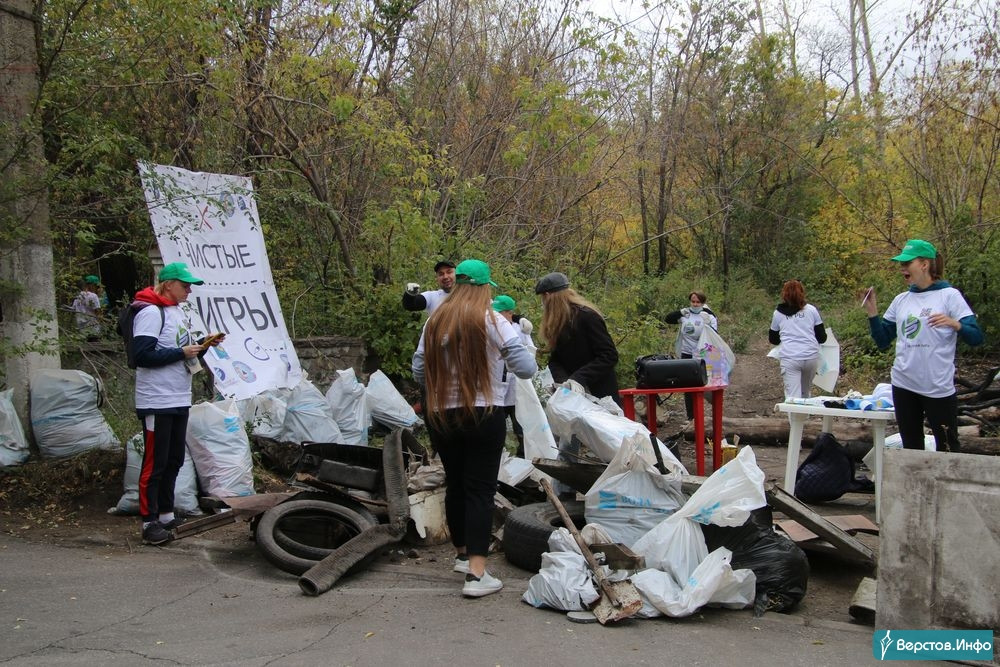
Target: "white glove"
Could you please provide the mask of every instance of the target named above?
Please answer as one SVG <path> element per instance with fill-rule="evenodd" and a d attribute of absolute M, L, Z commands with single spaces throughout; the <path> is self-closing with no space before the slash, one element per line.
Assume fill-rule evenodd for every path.
<path fill-rule="evenodd" d="M 519 324 L 523 333 L 527 334 L 531 334 L 533 330 L 533 324 L 526 318 L 522 316 L 519 320 Z"/>
<path fill-rule="evenodd" d="M 691 312 L 689 308 L 685 307 L 680 310 L 682 316 L 686 317 L 691 315 Z"/>
<path fill-rule="evenodd" d="M 420 292 L 420 285 L 417 283 L 410 282 L 412 283 L 407 283 L 406 288 L 406 292 L 412 295 L 418 295 Z"/>

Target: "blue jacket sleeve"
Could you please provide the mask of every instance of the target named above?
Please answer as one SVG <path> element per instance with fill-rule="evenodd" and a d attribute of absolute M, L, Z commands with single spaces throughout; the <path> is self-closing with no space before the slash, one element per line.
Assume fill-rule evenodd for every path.
<path fill-rule="evenodd" d="M 888 349 L 892 342 L 896 337 L 896 323 L 891 321 L 886 320 L 880 316 L 876 316 L 868 318 L 869 327 L 873 339 L 879 349 L 884 350 Z"/>
<path fill-rule="evenodd" d="M 975 315 L 970 315 L 959 320 L 961 327 L 957 332 L 959 339 L 971 346 L 976 346 L 984 343 L 984 336 L 982 331 L 979 326 Z"/>
<path fill-rule="evenodd" d="M 137 366 L 150 368 L 164 366 L 184 359 L 184 351 L 180 348 L 157 348 L 157 339 L 151 336 L 137 336 L 132 339 L 133 352 Z"/>

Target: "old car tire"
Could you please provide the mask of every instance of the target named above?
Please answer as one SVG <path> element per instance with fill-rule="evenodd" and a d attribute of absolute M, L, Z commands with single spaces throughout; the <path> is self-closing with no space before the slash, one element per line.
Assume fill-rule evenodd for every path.
<path fill-rule="evenodd" d="M 541 566 L 541 554 L 548 551 L 548 538 L 555 528 L 562 527 L 563 523 L 557 511 L 550 502 L 527 504 L 516 508 L 508 514 L 504 524 L 503 547 L 506 558 L 511 564 L 532 572 L 538 572 Z M 580 501 L 565 501 L 563 504 L 572 521 L 579 528 L 585 524 L 584 513 L 584 503 Z"/>
<path fill-rule="evenodd" d="M 314 520 L 324 520 L 326 517 L 304 514 L 298 514 L 276 524 L 272 533 L 275 542 L 281 549 L 294 556 L 317 562 L 332 553 L 343 541 L 309 531 L 303 534 L 303 522 Z M 323 500 L 346 508 L 356 513 L 368 521 L 370 525 L 377 525 L 380 521 L 369 509 L 360 503 L 347 498 L 332 499 L 328 494 L 307 492 L 298 494 L 294 497 L 295 500 L 310 499 Z"/>
<path fill-rule="evenodd" d="M 327 554 L 304 550 L 304 548 L 333 550 L 361 532 L 378 524 L 369 512 L 361 513 L 338 503 L 315 499 L 290 500 L 275 506 L 263 513 L 257 525 L 256 536 L 257 544 L 267 560 L 283 571 L 299 575 L 309 570 Z M 317 523 L 316 539 L 304 541 L 303 533 L 311 522 Z M 318 557 L 304 557 L 303 553 L 310 553 Z"/>

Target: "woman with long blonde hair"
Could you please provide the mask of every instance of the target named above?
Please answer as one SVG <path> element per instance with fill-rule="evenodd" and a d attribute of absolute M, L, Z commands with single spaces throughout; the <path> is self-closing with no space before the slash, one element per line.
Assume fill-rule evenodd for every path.
<path fill-rule="evenodd" d="M 542 297 L 543 316 L 541 333 L 549 351 L 549 367 L 556 382 L 577 381 L 592 395 L 599 398 L 609 396 L 621 405 L 615 370 L 618 359 L 617 349 L 609 333 L 604 319 L 597 307 L 572 289 L 566 274 L 555 272 L 543 276 L 536 284 L 534 291 Z"/>
<path fill-rule="evenodd" d="M 506 415 L 503 407 L 508 371 L 522 378 L 530 378 L 537 370 L 536 362 L 511 324 L 492 310 L 490 269 L 483 261 L 469 259 L 456 266 L 456 284 L 449 296 L 427 320 L 412 362 L 413 377 L 425 387 L 427 425 L 431 442 L 440 457 L 446 473 L 445 517 L 457 552 L 453 571 L 466 573 L 463 594 L 468 597 L 481 597 L 499 591 L 504 585 L 486 570 L 498 471 L 506 434 Z"/>

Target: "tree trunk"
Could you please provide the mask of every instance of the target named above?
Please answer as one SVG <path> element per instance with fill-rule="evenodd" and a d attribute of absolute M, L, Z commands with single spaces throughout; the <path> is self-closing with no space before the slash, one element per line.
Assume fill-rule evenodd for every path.
<path fill-rule="evenodd" d="M 53 264 L 44 158 L 37 114 L 39 86 L 36 28 L 39 24 L 31 0 L 6 0 L 0 8 L 0 128 L 4 128 L 0 136 L 0 311 L 2 338 L 0 350 L 5 361 L 6 386 L 14 389 L 13 404 L 30 439 L 31 433 L 27 406 L 30 375 L 37 369 L 59 367 L 58 344 L 58 327 L 54 294 Z"/>

